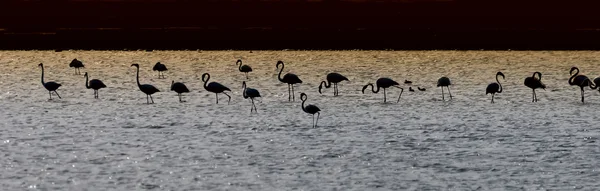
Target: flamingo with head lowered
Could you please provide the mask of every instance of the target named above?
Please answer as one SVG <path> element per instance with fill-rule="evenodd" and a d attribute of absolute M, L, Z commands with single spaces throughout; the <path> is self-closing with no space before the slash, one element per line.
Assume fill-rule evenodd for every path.
<path fill-rule="evenodd" d="M 398 103 L 400 99 L 403 92 L 403 88 L 399 87 L 399 83 L 389 78 L 379 78 L 376 82 L 377 90 L 375 90 L 373 84 L 371 83 L 369 83 L 362 88 L 363 95 L 368 86 L 371 86 L 371 89 L 373 93 L 378 93 L 381 87 L 383 89 L 384 99 L 384 104 L 386 101 L 386 89 L 390 87 L 395 87 L 401 89 L 401 92 L 398 98 L 398 102 L 397 100 Z"/>
<path fill-rule="evenodd" d="M 278 61 L 275 67 L 279 69 L 280 64 L 281 66 L 281 68 L 278 75 L 278 80 L 281 82 L 288 84 L 288 91 L 289 95 L 288 100 L 291 101 L 295 100 L 294 93 L 294 84 L 298 84 L 303 82 L 299 79 L 297 75 L 290 73 L 285 74 L 282 79 L 281 74 L 285 66 L 283 62 L 284 61 Z"/>
<path fill-rule="evenodd" d="M 334 96 L 340 95 L 339 94 L 337 84 L 342 81 L 348 81 L 348 78 L 338 73 L 328 73 L 326 77 L 327 83 L 326 81 L 322 81 L 319 86 L 318 88 L 320 95 L 322 92 L 322 88 L 324 84 L 325 88 L 330 88 L 332 83 L 333 83 L 334 92 Z"/>
<path fill-rule="evenodd" d="M 545 90 L 546 87 L 541 81 L 542 74 L 539 72 L 534 72 L 532 76 L 530 77 L 525 78 L 524 83 L 524 85 L 532 89 L 533 91 L 532 102 L 537 102 L 538 100 L 534 89 L 541 88 Z M 536 75 L 538 75 L 538 78 L 535 78 Z"/>

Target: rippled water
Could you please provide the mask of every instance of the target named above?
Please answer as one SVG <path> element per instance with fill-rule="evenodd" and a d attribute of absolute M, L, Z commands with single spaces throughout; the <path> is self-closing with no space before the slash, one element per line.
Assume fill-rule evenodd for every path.
<path fill-rule="evenodd" d="M 6 191 L 32 188 L 46 190 L 120 190 L 143 189 L 174 190 L 511 190 L 579 189 L 592 190 L 599 188 L 600 153 L 598 116 L 594 112 L 600 105 L 600 92 L 588 91 L 585 105 L 580 102 L 578 88 L 567 85 L 570 66 L 577 66 L 591 78 L 600 75 L 598 52 L 522 51 L 217 51 L 96 52 L 92 51 L 5 51 L 0 53 L 1 74 L 0 111 L 0 184 Z M 395 103 L 399 89 L 388 89 L 388 103 L 382 103 L 383 94 L 360 93 L 363 85 L 380 77 L 389 77 L 401 83 L 408 79 L 414 82 L 413 87 L 425 87 L 428 91 L 404 92 L 399 103 Z M 241 83 L 245 78 L 235 65 L 237 58 L 254 67 L 247 85 L 259 90 L 263 97 L 257 104 L 258 113 L 250 114 L 250 102 L 241 97 Z M 93 99 L 93 91 L 84 88 L 84 76 L 75 74 L 68 64 L 74 58 L 82 59 L 91 77 L 103 80 L 109 87 L 100 91 L 100 100 Z M 277 81 L 276 60 L 283 60 L 286 64 L 285 71 L 297 74 L 305 83 L 296 87 L 296 102 L 287 102 L 287 86 Z M 232 101 L 228 105 L 225 96 L 215 105 L 215 95 L 204 90 L 200 79 L 203 72 L 211 73 L 211 81 L 217 81 L 231 88 Z M 338 72 L 347 76 L 351 81 L 339 84 L 340 96 L 333 97 L 332 89 L 326 89 L 321 96 L 317 91 L 318 84 L 328 72 Z M 523 80 L 535 71 L 542 71 L 547 90 L 538 90 L 539 103 L 531 103 L 531 90 L 523 85 Z M 135 67 L 129 67 L 133 62 L 141 65 L 140 82 L 153 84 L 162 91 L 153 96 L 156 104 L 146 104 L 145 95 L 136 88 Z M 301 112 L 299 92 L 308 93 L 308 103 L 318 105 L 322 110 L 318 128 L 311 128 L 311 115 Z M 47 80 L 64 84 L 58 91 L 63 99 L 48 100 L 48 93 L 41 85 L 38 64 L 44 62 Z M 489 104 L 490 96 L 485 94 L 485 89 L 498 70 L 506 74 L 503 93 L 496 95 L 496 104 Z M 437 79 L 447 75 L 452 81 L 453 101 L 442 101 L 439 88 L 435 87 Z M 175 92 L 168 92 L 172 80 L 185 82 L 192 92 L 184 96 L 186 103 L 179 103 Z M 159 79 L 151 67 L 158 61 L 167 65 L 166 79 Z"/>

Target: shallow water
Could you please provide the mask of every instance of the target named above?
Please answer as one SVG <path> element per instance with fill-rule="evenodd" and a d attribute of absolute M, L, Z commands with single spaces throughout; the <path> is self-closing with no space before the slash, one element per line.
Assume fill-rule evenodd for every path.
<path fill-rule="evenodd" d="M 0 56 L 1 71 L 0 116 L 0 185 L 7 190 L 31 188 L 45 190 L 119 190 L 142 189 L 175 190 L 510 190 L 593 190 L 599 187 L 600 154 L 598 117 L 594 112 L 600 105 L 600 92 L 586 91 L 586 104 L 580 103 L 579 88 L 567 85 L 570 66 L 578 66 L 589 78 L 600 76 L 598 52 L 588 51 L 237 51 L 158 51 L 151 52 L 47 51 L 1 51 Z M 388 89 L 388 103 L 383 103 L 383 94 L 361 93 L 362 86 L 381 77 L 389 77 L 401 83 L 405 90 L 399 103 L 395 103 L 400 89 Z M 245 77 L 234 64 L 238 58 L 254 68 L 247 86 L 258 89 L 264 98 L 256 102 L 258 113 L 250 113 L 251 101 L 242 99 L 241 84 Z M 86 89 L 83 75 L 77 75 L 67 65 L 74 57 L 83 61 L 91 77 L 101 79 L 109 87 L 100 91 L 100 100 L 93 99 L 93 91 Z M 296 74 L 305 82 L 296 87 L 296 102 L 288 102 L 287 86 L 277 81 L 276 60 L 283 60 L 286 64 L 284 71 Z M 219 104 L 215 104 L 215 95 L 204 90 L 201 75 L 206 72 L 211 73 L 211 81 L 220 82 L 233 90 L 231 103 L 227 104 L 227 97 L 221 94 Z M 334 98 L 332 87 L 319 94 L 316 88 L 328 72 L 339 72 L 351 80 L 339 84 L 340 96 Z M 539 102 L 531 103 L 531 90 L 523 85 L 523 80 L 535 71 L 542 71 L 546 90 L 537 90 Z M 146 104 L 145 95 L 137 89 L 133 63 L 140 63 L 140 82 L 153 84 L 162 91 L 153 96 L 155 104 Z M 503 93 L 497 95 L 493 105 L 484 90 L 498 70 L 506 74 Z M 311 128 L 311 116 L 301 111 L 300 92 L 308 93 L 307 103 L 318 105 L 322 111 L 317 128 Z M 45 64 L 45 80 L 63 84 L 58 91 L 63 99 L 48 100 L 48 93 L 41 84 L 38 63 Z M 448 76 L 452 81 L 452 101 L 443 101 L 436 83 L 440 76 Z M 192 92 L 184 96 L 185 103 L 179 103 L 175 92 L 168 92 L 172 80 L 184 82 Z M 166 79 L 159 79 L 151 67 L 158 61 L 167 65 Z M 426 87 L 427 91 L 408 92 L 404 79 L 413 80 L 413 88 Z"/>

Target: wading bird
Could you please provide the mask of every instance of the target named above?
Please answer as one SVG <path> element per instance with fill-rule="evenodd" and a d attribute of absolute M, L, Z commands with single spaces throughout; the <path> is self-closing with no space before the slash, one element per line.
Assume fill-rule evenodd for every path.
<path fill-rule="evenodd" d="M 41 82 L 43 85 L 49 92 L 50 99 L 52 99 L 52 92 L 56 93 L 57 97 L 58 96 L 60 100 L 61 99 L 60 95 L 55 91 L 62 85 L 52 81 L 48 82 L 44 82 L 44 68 L 42 63 L 41 63 L 37 66 L 41 67 L 42 74 L 41 75 Z"/>
<path fill-rule="evenodd" d="M 313 128 L 317 127 L 318 120 L 320 115 L 320 111 L 321 111 L 317 106 L 310 104 L 305 107 L 304 104 L 307 99 L 307 95 L 304 93 L 302 93 L 300 94 L 302 102 L 301 106 L 303 111 L 309 114 L 312 114 L 313 116 Z M 316 122 L 315 123 L 314 115 L 316 112 L 317 116 Z"/>
<path fill-rule="evenodd" d="M 152 85 L 148 84 L 140 84 L 139 79 L 139 64 L 133 64 L 130 66 L 135 66 L 137 70 L 136 77 L 137 84 L 140 90 L 147 95 L 147 103 L 150 104 L 150 99 L 152 104 L 154 102 L 151 95 L 157 92 L 161 92 L 157 88 Z"/>
<path fill-rule="evenodd" d="M 505 77 L 503 73 L 501 72 L 497 72 L 496 77 L 496 82 L 492 83 L 489 84 L 486 89 L 486 95 L 488 94 L 492 94 L 491 104 L 492 103 L 494 103 L 494 97 L 496 93 L 502 93 L 502 86 L 499 81 L 498 78 L 498 76 L 502 76 L 503 79 L 505 79 Z"/>
<path fill-rule="evenodd" d="M 403 88 L 399 87 L 399 83 L 389 78 L 379 78 L 376 82 L 377 90 L 375 90 L 373 84 L 371 83 L 369 83 L 362 88 L 363 95 L 368 86 L 371 86 L 371 89 L 373 93 L 378 93 L 381 87 L 383 89 L 384 97 L 384 104 L 386 101 L 386 89 L 390 87 L 396 87 L 402 90 L 398 98 L 398 102 L 397 100 L 398 103 L 400 99 L 403 92 Z"/>
<path fill-rule="evenodd" d="M 450 98 L 451 101 L 452 99 L 452 97 L 449 87 L 451 84 L 450 79 L 447 77 L 443 77 L 439 78 L 437 83 L 437 87 L 441 87 L 442 89 L 442 96 L 443 100 L 445 100 L 444 95 L 443 87 L 445 87 L 449 90 L 448 91 Z"/>
<path fill-rule="evenodd" d="M 302 83 L 302 80 L 299 79 L 297 75 L 290 73 L 285 74 L 282 79 L 281 74 L 284 68 L 284 64 L 283 61 L 278 61 L 276 65 L 276 68 L 279 69 L 280 64 L 281 66 L 281 68 L 278 75 L 278 80 L 281 82 L 288 84 L 288 91 L 289 95 L 288 100 L 291 101 L 295 101 L 294 92 L 294 84 L 301 83 Z"/>
<path fill-rule="evenodd" d="M 202 80 L 204 83 L 204 89 L 210 92 L 215 93 L 216 97 L 216 102 L 218 105 L 218 93 L 222 93 L 229 97 L 228 102 L 229 103 L 231 98 L 232 97 L 225 93 L 225 91 L 231 91 L 230 89 L 223 85 L 219 83 L 215 82 L 208 83 L 208 82 L 210 78 L 210 74 L 208 73 L 204 73 L 202 76 Z"/>
<path fill-rule="evenodd" d="M 86 71 L 84 75 L 86 79 L 86 84 L 85 84 L 87 89 L 91 89 L 90 88 L 94 90 L 94 98 L 99 99 L 98 90 L 102 88 L 106 88 L 106 86 L 101 80 L 95 79 L 89 80 L 89 84 L 88 81 L 88 74 Z"/>
<path fill-rule="evenodd" d="M 533 95 L 532 102 L 537 102 L 538 100 L 534 89 L 541 88 L 545 90 L 546 87 L 541 81 L 542 74 L 539 72 L 534 72 L 532 76 L 530 77 L 525 78 L 524 83 L 524 85 L 532 89 L 533 91 Z M 535 77 L 537 73 L 538 77 L 537 80 Z"/>
<path fill-rule="evenodd" d="M 572 85 L 576 85 L 580 87 L 581 95 L 581 100 L 583 104 L 584 102 L 584 87 L 589 86 L 590 86 L 590 88 L 594 89 L 594 86 L 593 86 L 591 81 L 587 76 L 583 75 L 579 75 L 579 69 L 576 67 L 572 67 L 570 71 L 570 75 L 571 75 L 570 79 L 568 81 L 569 85 L 574 86 Z M 577 71 L 574 73 L 573 75 L 573 71 Z"/>
<path fill-rule="evenodd" d="M 154 71 L 158 71 L 159 80 L 162 76 L 162 78 L 166 78 L 164 76 L 164 71 L 167 71 L 168 70 L 166 66 L 166 65 L 163 64 L 159 62 L 158 62 L 154 65 L 153 70 Z"/>
<path fill-rule="evenodd" d="M 175 91 L 178 95 L 179 99 L 179 102 L 186 102 L 181 100 L 182 93 L 186 93 L 190 91 L 189 90 L 186 85 L 181 82 L 174 82 L 174 80 L 172 80 L 171 91 Z"/>
<path fill-rule="evenodd" d="M 244 80 L 242 85 L 243 91 L 243 96 L 245 99 L 250 98 L 252 103 L 251 112 L 251 114 L 253 109 L 257 112 L 256 106 L 255 106 L 254 102 L 254 98 L 261 97 L 261 96 L 258 90 L 252 88 L 248 88 L 246 87 L 246 83 Z"/>
<path fill-rule="evenodd" d="M 326 81 L 322 81 L 319 86 L 318 89 L 320 94 L 322 94 L 322 88 L 324 84 L 325 88 L 330 88 L 332 83 L 333 83 L 334 92 L 334 96 L 340 95 L 339 94 L 337 84 L 342 81 L 348 81 L 348 79 L 344 76 L 338 73 L 328 73 L 326 77 L 327 83 Z"/>
<path fill-rule="evenodd" d="M 76 59 L 74 59 L 70 62 L 69 67 L 73 67 L 75 69 L 75 73 L 76 75 L 79 74 L 80 76 L 80 68 L 84 68 L 84 66 L 82 62 Z"/>
<path fill-rule="evenodd" d="M 236 65 L 239 65 L 238 69 L 240 70 L 238 71 L 245 73 L 246 77 L 246 79 L 250 79 L 248 77 L 248 73 L 251 72 L 252 72 L 252 68 L 248 65 L 242 65 L 242 60 L 238 59 L 236 62 Z"/>

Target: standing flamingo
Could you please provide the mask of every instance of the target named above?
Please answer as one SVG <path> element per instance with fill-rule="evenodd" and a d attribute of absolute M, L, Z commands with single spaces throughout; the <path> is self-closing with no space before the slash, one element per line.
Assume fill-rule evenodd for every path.
<path fill-rule="evenodd" d="M 533 91 L 533 97 L 532 102 L 537 102 L 538 100 L 534 89 L 541 88 L 545 90 L 546 87 L 541 81 L 542 74 L 539 72 L 534 72 L 532 76 L 530 77 L 525 78 L 524 83 L 524 85 L 532 89 Z M 538 75 L 538 79 L 535 78 L 536 74 Z"/>
<path fill-rule="evenodd" d="M 502 87 L 498 79 L 498 76 L 502 76 L 503 79 L 505 79 L 505 77 L 503 73 L 501 72 L 497 72 L 496 77 L 496 82 L 489 84 L 486 89 L 486 95 L 488 94 L 492 94 L 491 104 L 492 103 L 494 103 L 494 97 L 496 93 L 502 93 Z"/>
<path fill-rule="evenodd" d="M 230 102 L 231 96 L 230 96 L 224 92 L 227 91 L 231 91 L 230 89 L 223 85 L 219 83 L 215 82 L 208 83 L 208 82 L 210 78 L 210 74 L 208 73 L 204 73 L 202 76 L 202 80 L 204 83 L 204 88 L 208 91 L 216 94 L 216 102 L 218 105 L 218 93 L 222 93 L 229 97 L 228 103 Z M 206 80 L 205 78 L 206 76 Z"/>
<path fill-rule="evenodd" d="M 243 81 L 243 86 L 242 84 L 243 92 L 243 96 L 245 99 L 250 98 L 252 103 L 251 112 L 251 114 L 253 109 L 257 112 L 256 106 L 255 106 L 254 102 L 254 98 L 261 97 L 261 96 L 258 90 L 252 88 L 248 88 L 246 87 L 246 83 L 247 82 Z"/>
<path fill-rule="evenodd" d="M 58 95 L 59 99 L 61 99 L 60 95 L 55 91 L 62 85 L 60 84 L 52 81 L 48 82 L 44 82 L 44 71 L 43 64 L 41 63 L 37 66 L 41 67 L 42 74 L 41 75 L 41 82 L 43 85 L 49 92 L 50 99 L 52 99 L 51 94 L 52 96 L 52 92 L 56 93 L 57 97 Z"/>
<path fill-rule="evenodd" d="M 332 83 L 333 83 L 334 89 L 334 96 L 340 95 L 339 94 L 337 84 L 342 81 L 348 81 L 348 79 L 344 76 L 338 73 L 328 73 L 326 77 L 327 83 L 326 81 L 322 81 L 319 86 L 319 91 L 320 95 L 322 93 L 321 91 L 324 84 L 325 86 L 325 88 L 330 88 Z"/>
<path fill-rule="evenodd" d="M 252 72 L 252 68 L 248 65 L 242 65 L 242 60 L 238 59 L 236 62 L 236 65 L 239 65 L 239 71 L 245 73 L 246 77 L 247 80 L 248 78 L 248 73 L 251 72 Z"/>
<path fill-rule="evenodd" d="M 86 84 L 85 84 L 87 89 L 94 89 L 94 98 L 99 99 L 98 90 L 102 88 L 106 88 L 106 86 L 101 80 L 95 79 L 89 80 L 89 84 L 88 81 L 88 74 L 86 71 L 84 75 L 86 79 Z"/>
<path fill-rule="evenodd" d="M 589 86 L 592 88 L 594 87 L 588 77 L 584 75 L 579 75 L 579 69 L 576 67 L 572 67 L 570 71 L 571 76 L 568 82 L 570 86 L 576 85 L 580 87 L 581 95 L 581 100 L 583 104 L 584 102 L 584 87 Z M 576 71 L 574 75 L 573 72 L 573 71 Z"/>
<path fill-rule="evenodd" d="M 76 75 L 79 74 L 80 76 L 80 68 L 84 68 L 84 66 L 82 62 L 76 59 L 74 59 L 70 62 L 69 67 L 73 67 L 75 69 L 75 73 Z"/>
<path fill-rule="evenodd" d="M 278 61 L 276 65 L 276 68 L 279 69 L 280 64 L 281 66 L 281 68 L 278 75 L 278 78 L 280 82 L 287 83 L 288 85 L 288 91 L 289 95 L 288 100 L 290 101 L 294 100 L 295 102 L 294 91 L 294 84 L 301 83 L 302 83 L 302 80 L 299 79 L 297 75 L 290 73 L 285 74 L 282 79 L 281 74 L 284 68 L 284 64 L 283 61 Z"/>
<path fill-rule="evenodd" d="M 172 80 L 171 91 L 175 91 L 177 94 L 178 92 L 179 102 L 184 102 L 186 101 L 182 101 L 181 97 L 182 95 L 182 93 L 186 93 L 190 91 L 189 90 L 186 85 L 180 82 L 174 82 L 174 80 Z"/>
<path fill-rule="evenodd" d="M 451 84 L 450 79 L 447 77 L 443 77 L 439 78 L 437 83 L 437 87 L 441 87 L 442 89 L 442 96 L 443 100 L 445 100 L 444 96 L 443 87 L 445 86 L 448 90 L 448 92 L 450 96 L 450 100 L 452 100 L 452 97 L 449 87 Z"/>
<path fill-rule="evenodd" d="M 365 88 L 366 90 L 368 86 L 372 86 L 371 87 L 373 93 L 378 93 L 381 87 L 383 89 L 384 99 L 384 104 L 386 101 L 386 88 L 392 87 L 396 87 L 401 89 L 401 92 L 398 98 L 398 102 L 397 100 L 398 103 L 400 99 L 403 92 L 403 88 L 399 87 L 399 83 L 389 78 L 379 78 L 376 82 L 377 90 L 375 90 L 373 84 L 371 83 L 369 83 L 362 88 L 362 92 L 364 95 Z"/>
<path fill-rule="evenodd" d="M 148 84 L 140 84 L 139 79 L 139 64 L 133 64 L 130 66 L 135 66 L 137 70 L 136 78 L 137 84 L 140 90 L 147 95 L 147 103 L 150 104 L 149 98 L 154 104 L 154 102 L 151 95 L 157 92 L 161 92 L 157 88 L 152 85 Z"/>
<path fill-rule="evenodd" d="M 162 78 L 166 78 L 164 76 L 164 71 L 167 71 L 168 70 L 166 66 L 166 65 L 163 64 L 159 62 L 158 62 L 154 65 L 153 70 L 154 71 L 158 71 L 159 80 L 160 79 L 162 75 Z"/>
<path fill-rule="evenodd" d="M 307 99 L 307 95 L 305 93 L 301 93 L 300 96 L 301 96 L 302 104 L 301 106 L 303 111 L 305 112 L 313 115 L 313 128 L 317 127 L 318 120 L 320 115 L 320 111 L 321 111 L 317 106 L 310 104 L 305 107 L 304 104 Z M 316 112 L 317 116 L 316 122 L 315 123 L 314 115 Z"/>

